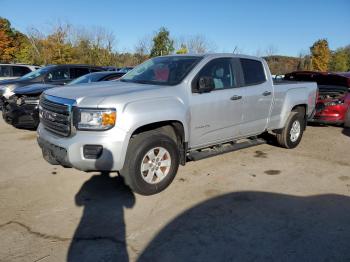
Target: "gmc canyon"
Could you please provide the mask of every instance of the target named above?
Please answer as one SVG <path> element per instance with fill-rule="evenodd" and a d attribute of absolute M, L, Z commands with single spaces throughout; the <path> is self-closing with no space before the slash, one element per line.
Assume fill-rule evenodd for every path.
<path fill-rule="evenodd" d="M 118 171 L 133 191 L 145 195 L 155 194 L 165 189 L 173 180 L 180 164 L 184 166 L 187 160 L 195 160 L 263 143 L 259 135 L 268 132 L 275 132 L 279 146 L 286 148 L 294 148 L 299 144 L 308 119 L 314 115 L 317 88 L 316 83 L 289 82 L 285 81 L 273 82 L 267 63 L 263 59 L 250 56 L 227 54 L 207 54 L 205 55 L 172 55 L 153 58 L 136 67 L 116 82 L 104 82 L 91 84 L 82 88 L 78 85 L 64 88 L 56 88 L 45 91 L 41 97 L 39 107 L 40 124 L 37 131 L 39 144 L 42 149 L 44 158 L 50 163 L 78 169 L 84 171 Z"/>

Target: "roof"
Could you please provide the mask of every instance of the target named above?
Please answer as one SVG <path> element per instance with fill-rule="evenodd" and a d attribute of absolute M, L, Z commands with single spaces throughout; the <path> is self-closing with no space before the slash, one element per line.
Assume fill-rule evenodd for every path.
<path fill-rule="evenodd" d="M 176 56 L 191 57 L 205 57 L 214 58 L 227 57 L 244 58 L 258 60 L 262 60 L 262 58 L 254 56 L 246 55 L 242 54 L 224 53 L 213 53 L 197 54 L 193 54 L 187 53 L 189 54 L 174 54 L 163 56 L 161 57 L 172 57 Z"/>

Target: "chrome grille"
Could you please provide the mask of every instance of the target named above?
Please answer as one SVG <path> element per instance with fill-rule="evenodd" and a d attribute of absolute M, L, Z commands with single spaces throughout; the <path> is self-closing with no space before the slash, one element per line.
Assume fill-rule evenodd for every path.
<path fill-rule="evenodd" d="M 48 131 L 61 136 L 69 136 L 71 133 L 71 109 L 70 105 L 56 102 L 50 100 L 43 95 L 40 100 L 39 113 L 40 121 Z"/>

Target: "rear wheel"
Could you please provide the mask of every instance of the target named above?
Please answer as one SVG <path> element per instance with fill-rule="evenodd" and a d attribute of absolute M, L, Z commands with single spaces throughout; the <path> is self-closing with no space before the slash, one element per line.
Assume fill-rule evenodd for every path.
<path fill-rule="evenodd" d="M 125 181 L 134 192 L 144 195 L 150 195 L 160 192 L 170 185 L 177 172 L 179 164 L 179 153 L 176 142 L 171 138 L 165 134 L 157 131 L 149 131 L 137 135 L 131 139 L 128 148 L 124 166 L 120 173 L 124 178 Z"/>
<path fill-rule="evenodd" d="M 350 108 L 349 108 L 347 113 L 345 117 L 345 121 L 344 126 L 346 128 L 350 128 Z"/>
<path fill-rule="evenodd" d="M 287 120 L 284 128 L 280 132 L 276 134 L 278 144 L 282 147 L 289 149 L 295 148 L 300 142 L 302 137 L 305 125 L 305 121 L 304 116 L 301 112 L 293 112 L 295 111 L 291 112 Z"/>

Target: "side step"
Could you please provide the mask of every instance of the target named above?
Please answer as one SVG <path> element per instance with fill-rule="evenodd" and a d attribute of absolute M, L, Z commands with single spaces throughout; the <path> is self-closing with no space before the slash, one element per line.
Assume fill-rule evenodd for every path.
<path fill-rule="evenodd" d="M 218 146 L 215 146 L 211 148 L 204 149 L 200 151 L 193 151 L 189 153 L 188 158 L 189 160 L 194 161 L 200 160 L 206 158 L 219 155 L 230 152 L 259 145 L 264 144 L 267 142 L 263 139 L 259 138 L 253 138 L 255 139 L 251 139 L 243 141 L 244 142 L 229 143 Z"/>

